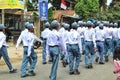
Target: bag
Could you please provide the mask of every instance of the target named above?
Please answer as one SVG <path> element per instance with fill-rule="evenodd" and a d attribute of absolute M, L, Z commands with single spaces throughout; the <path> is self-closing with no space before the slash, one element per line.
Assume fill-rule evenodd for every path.
<path fill-rule="evenodd" d="M 115 68 L 114 72 L 115 74 L 120 72 L 120 61 L 114 60 L 114 66 Z"/>
<path fill-rule="evenodd" d="M 120 80 L 120 76 L 119 75 L 116 79 L 116 80 Z"/>

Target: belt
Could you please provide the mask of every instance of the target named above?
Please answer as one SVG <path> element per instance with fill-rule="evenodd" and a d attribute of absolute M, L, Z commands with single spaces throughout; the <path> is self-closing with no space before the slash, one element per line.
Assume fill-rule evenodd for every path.
<path fill-rule="evenodd" d="M 79 44 L 68 44 L 70 46 L 77 45 Z"/>
<path fill-rule="evenodd" d="M 4 44 L 2 47 L 6 47 Z"/>
<path fill-rule="evenodd" d="M 91 41 L 84 41 L 87 42 L 93 42 Z"/>
<path fill-rule="evenodd" d="M 27 46 L 22 46 L 25 47 L 29 47 Z"/>
<path fill-rule="evenodd" d="M 51 47 L 60 47 L 57 45 L 50 46 L 50 45 L 48 46 Z"/>
<path fill-rule="evenodd" d="M 45 37 L 43 40 L 47 40 Z"/>
<path fill-rule="evenodd" d="M 104 41 L 96 40 L 96 42 L 102 42 Z"/>
<path fill-rule="evenodd" d="M 113 39 L 111 38 L 105 38 L 108 39 Z"/>

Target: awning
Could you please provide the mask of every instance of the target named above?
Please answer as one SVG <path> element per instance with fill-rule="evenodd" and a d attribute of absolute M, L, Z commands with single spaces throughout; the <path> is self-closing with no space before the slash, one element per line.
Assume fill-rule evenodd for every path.
<path fill-rule="evenodd" d="M 0 0 L 0 9 L 24 9 L 24 4 L 25 4 L 24 0 Z"/>

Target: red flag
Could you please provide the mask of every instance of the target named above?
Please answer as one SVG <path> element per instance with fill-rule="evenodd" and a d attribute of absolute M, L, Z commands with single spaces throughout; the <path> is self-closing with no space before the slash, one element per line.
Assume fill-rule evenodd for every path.
<path fill-rule="evenodd" d="M 63 0 L 61 2 L 61 8 L 66 9 L 67 8 L 66 4 L 67 3 Z"/>

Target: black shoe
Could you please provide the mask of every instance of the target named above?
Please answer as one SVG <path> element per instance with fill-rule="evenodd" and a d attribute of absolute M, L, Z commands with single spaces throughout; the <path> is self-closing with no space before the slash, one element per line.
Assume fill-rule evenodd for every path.
<path fill-rule="evenodd" d="M 61 60 L 63 60 L 65 56 L 63 54 L 60 59 Z"/>
<path fill-rule="evenodd" d="M 17 71 L 17 69 L 14 69 L 8 72 L 12 73 L 16 73 Z"/>
<path fill-rule="evenodd" d="M 29 76 L 29 74 L 27 74 L 25 75 L 20 77 L 23 78 Z"/>
<path fill-rule="evenodd" d="M 42 64 L 47 64 L 47 62 L 43 62 Z"/>
<path fill-rule="evenodd" d="M 62 65 L 63 63 L 63 67 L 66 67 L 66 64 L 63 60 Z"/>
<path fill-rule="evenodd" d="M 109 61 L 108 56 L 105 56 L 105 62 L 108 62 Z"/>
<path fill-rule="evenodd" d="M 30 71 L 28 72 L 30 76 L 35 76 L 37 74 L 33 71 Z"/>
<path fill-rule="evenodd" d="M 47 61 L 50 62 L 54 62 L 51 60 Z"/>
<path fill-rule="evenodd" d="M 89 67 L 89 69 L 93 68 L 92 64 L 90 64 Z"/>
<path fill-rule="evenodd" d="M 74 74 L 79 75 L 80 73 L 78 69 L 75 69 Z"/>
<path fill-rule="evenodd" d="M 89 66 L 85 66 L 86 69 L 89 69 Z"/>
<path fill-rule="evenodd" d="M 70 75 L 73 75 L 75 73 L 73 72 L 69 72 Z"/>
<path fill-rule="evenodd" d="M 83 56 L 85 53 L 85 51 L 83 51 L 82 54 Z"/>
<path fill-rule="evenodd" d="M 99 64 L 104 64 L 104 62 L 99 62 Z"/>
<path fill-rule="evenodd" d="M 79 61 L 82 62 L 82 60 Z"/>
<path fill-rule="evenodd" d="M 95 62 L 97 62 L 98 64 L 99 57 L 96 57 Z"/>
<path fill-rule="evenodd" d="M 66 62 L 66 66 L 67 65 L 70 63 Z"/>

